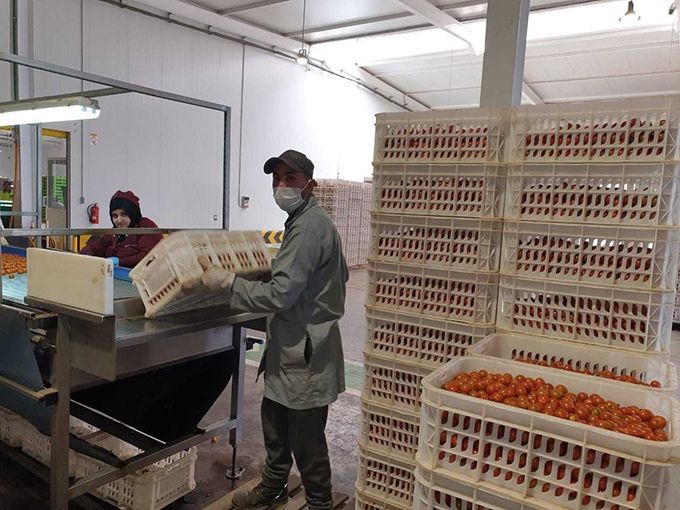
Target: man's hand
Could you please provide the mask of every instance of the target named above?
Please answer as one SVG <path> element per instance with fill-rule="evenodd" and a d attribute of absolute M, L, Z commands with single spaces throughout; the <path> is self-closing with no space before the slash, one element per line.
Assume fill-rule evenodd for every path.
<path fill-rule="evenodd" d="M 216 265 L 211 265 L 206 269 L 201 278 L 202 284 L 209 290 L 215 292 L 215 291 L 224 290 L 231 291 L 231 289 L 235 279 L 235 274 L 225 270 L 221 267 Z"/>

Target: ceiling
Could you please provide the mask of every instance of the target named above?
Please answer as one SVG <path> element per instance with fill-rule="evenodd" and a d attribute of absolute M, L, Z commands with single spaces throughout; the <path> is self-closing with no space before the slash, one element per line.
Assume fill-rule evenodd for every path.
<path fill-rule="evenodd" d="M 310 45 L 310 55 L 331 67 L 353 75 L 418 109 L 477 106 L 479 102 L 483 55 L 476 55 L 468 43 L 472 35 L 483 42 L 486 1 L 471 0 L 306 0 L 304 41 Z M 673 0 L 643 0 L 636 2 L 636 10 L 641 11 L 645 22 L 624 28 L 618 21 L 618 15 L 625 12 L 627 2 L 623 0 L 532 0 L 524 78 L 524 101 L 528 103 L 548 103 L 680 93 L 680 45 L 677 29 L 677 16 L 666 13 Z M 294 52 L 301 44 L 303 0 L 136 0 L 136 4 L 143 4 L 231 33 Z"/>

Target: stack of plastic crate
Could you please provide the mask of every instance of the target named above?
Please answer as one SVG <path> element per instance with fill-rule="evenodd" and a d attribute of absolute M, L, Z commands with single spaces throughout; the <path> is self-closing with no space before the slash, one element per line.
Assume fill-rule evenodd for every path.
<path fill-rule="evenodd" d="M 368 239 L 363 234 L 364 229 L 368 230 L 369 226 L 365 219 L 369 214 L 371 194 L 371 184 L 341 180 L 317 180 L 318 186 L 315 190 L 320 206 L 326 210 L 334 223 L 342 240 L 343 250 L 347 263 L 351 267 L 365 266 L 368 247 Z"/>
<path fill-rule="evenodd" d="M 680 265 L 677 278 L 675 290 L 676 294 L 674 307 L 673 312 L 673 329 L 680 329 Z"/>
<path fill-rule="evenodd" d="M 657 510 L 677 508 L 677 498 L 670 495 L 678 484 L 674 450 L 680 443 L 676 425 L 665 444 L 634 438 L 591 426 L 442 390 L 443 381 L 460 372 L 481 370 L 543 378 L 550 383 L 566 385 L 571 391 L 593 393 L 625 405 L 643 407 L 668 417 L 671 424 L 680 420 L 678 401 L 663 394 L 677 387 L 668 357 L 678 258 L 680 170 L 677 142 L 680 124 L 678 105 L 667 99 L 516 108 L 512 113 L 497 320 L 497 329 L 516 334 L 483 341 L 496 343 L 471 359 L 449 364 L 424 382 L 420 445 L 417 460 L 417 507 L 454 509 L 467 502 L 478 507 L 629 510 L 640 509 Z M 528 365 L 517 358 L 567 362 L 572 370 L 605 370 L 661 383 L 660 389 Z M 474 494 L 461 487 L 475 488 Z"/>
<path fill-rule="evenodd" d="M 465 355 L 469 347 L 494 330 L 499 267 L 505 170 L 499 159 L 502 146 L 502 115 L 497 110 L 460 110 L 456 111 L 378 115 L 376 132 L 367 306 L 368 333 L 365 349 L 365 378 L 362 399 L 363 422 L 359 448 L 359 469 L 357 479 L 357 509 L 409 509 L 413 502 L 415 460 L 419 432 L 422 378 L 451 359 Z"/>

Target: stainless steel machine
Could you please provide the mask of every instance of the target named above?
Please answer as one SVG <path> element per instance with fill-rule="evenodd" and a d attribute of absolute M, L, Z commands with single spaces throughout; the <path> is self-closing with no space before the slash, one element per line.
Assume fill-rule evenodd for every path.
<path fill-rule="evenodd" d="M 146 320 L 143 307 L 136 290 L 123 273 L 114 282 L 114 314 L 106 315 L 26 295 L 25 275 L 2 278 L 3 299 L 0 308 L 0 404 L 24 416 L 52 440 L 50 469 L 51 509 L 67 509 L 69 501 L 93 489 L 222 433 L 228 432 L 234 461 L 239 440 L 243 406 L 243 387 L 247 328 L 264 330 L 265 316 L 255 314 L 236 314 L 224 307 L 203 309 Z M 101 449 L 69 434 L 69 419 L 72 415 L 145 451 L 125 462 Z M 69 447 L 106 463 L 108 467 L 91 476 L 69 482 Z M 227 418 L 216 423 L 200 424 L 202 419 L 230 382 L 231 396 Z M 5 447 L 4 452 L 21 462 L 23 454 Z M 18 252 L 13 248 L 3 247 L 5 253 Z M 81 232 L 69 229 L 69 236 Z M 42 230 L 42 236 L 54 233 Z"/>

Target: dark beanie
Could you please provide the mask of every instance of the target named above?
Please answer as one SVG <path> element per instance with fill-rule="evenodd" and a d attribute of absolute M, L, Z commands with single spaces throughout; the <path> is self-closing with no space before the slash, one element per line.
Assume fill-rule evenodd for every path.
<path fill-rule="evenodd" d="M 138 197 L 131 191 L 124 191 L 118 190 L 112 197 L 110 201 L 109 212 L 111 218 L 112 212 L 117 209 L 123 209 L 131 219 L 130 227 L 135 227 L 140 223 L 142 216 Z"/>

